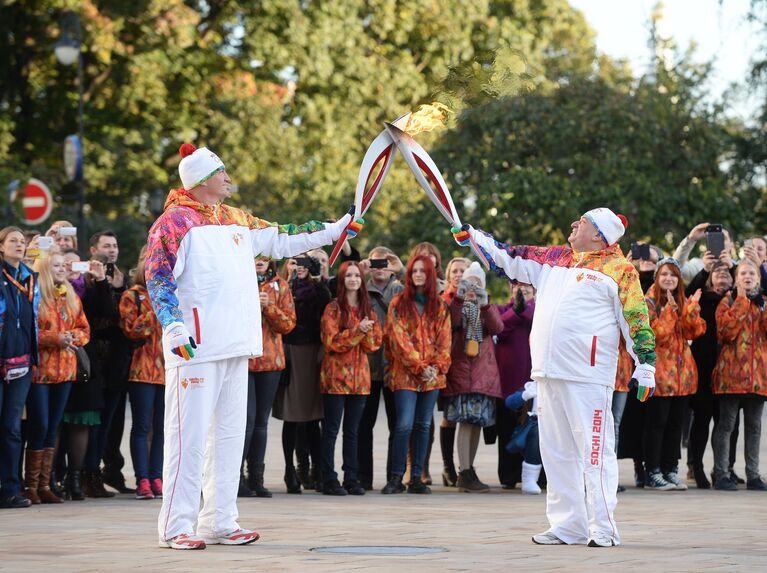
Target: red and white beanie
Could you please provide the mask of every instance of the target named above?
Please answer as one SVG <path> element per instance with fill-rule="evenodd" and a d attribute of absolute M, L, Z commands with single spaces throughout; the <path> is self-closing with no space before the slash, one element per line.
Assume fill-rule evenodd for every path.
<path fill-rule="evenodd" d="M 179 173 L 182 184 L 185 190 L 190 190 L 204 182 L 218 172 L 225 169 L 224 164 L 216 154 L 204 147 L 198 149 L 193 144 L 185 143 L 180 146 L 179 152 L 182 158 L 179 164 Z"/>
<path fill-rule="evenodd" d="M 628 227 L 628 222 L 626 217 L 620 214 L 616 214 L 608 208 L 596 208 L 585 213 L 584 217 L 588 219 L 596 228 L 607 245 L 612 246 L 616 244 L 624 234 Z"/>

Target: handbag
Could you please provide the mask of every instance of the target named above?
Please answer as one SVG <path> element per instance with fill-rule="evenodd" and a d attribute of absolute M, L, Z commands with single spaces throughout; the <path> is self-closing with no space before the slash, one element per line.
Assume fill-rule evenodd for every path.
<path fill-rule="evenodd" d="M 82 346 L 74 347 L 74 351 L 76 358 L 77 369 L 75 382 L 86 382 L 89 380 L 91 373 L 91 365 L 89 356 Z"/>
<path fill-rule="evenodd" d="M 505 447 L 507 451 L 512 454 L 522 453 L 525 449 L 528 436 L 535 423 L 537 425 L 537 420 L 533 417 L 529 417 L 523 425 L 516 426 L 509 441 Z"/>

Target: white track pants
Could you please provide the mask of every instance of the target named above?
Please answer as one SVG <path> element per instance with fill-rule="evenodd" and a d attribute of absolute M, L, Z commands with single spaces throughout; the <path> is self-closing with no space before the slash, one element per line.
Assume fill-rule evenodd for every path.
<path fill-rule="evenodd" d="M 547 479 L 547 516 L 551 532 L 568 544 L 586 543 L 591 535 L 599 533 L 613 539 L 617 544 L 620 540 L 613 514 L 617 503 L 618 465 L 614 449 L 615 433 L 611 406 L 613 390 L 604 385 L 551 379 L 538 380 L 538 413 L 540 450 Z"/>
<path fill-rule="evenodd" d="M 166 370 L 165 403 L 163 487 L 163 500 L 158 522 L 160 540 L 168 540 L 182 533 L 195 534 L 205 537 L 213 537 L 226 534 L 238 529 L 236 504 L 246 422 L 248 373 L 246 356 L 197 364 L 193 362 Z M 203 506 L 200 510 L 200 496 L 202 492 Z"/>

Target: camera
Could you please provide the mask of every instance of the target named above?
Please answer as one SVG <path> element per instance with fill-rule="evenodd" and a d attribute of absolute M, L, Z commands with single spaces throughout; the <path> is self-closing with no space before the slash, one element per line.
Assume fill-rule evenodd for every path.
<path fill-rule="evenodd" d="M 319 276 L 321 273 L 321 265 L 320 261 L 316 257 L 308 256 L 300 257 L 295 258 L 297 266 L 305 268 L 308 270 L 310 276 Z"/>
<path fill-rule="evenodd" d="M 60 227 L 57 231 L 57 235 L 61 237 L 66 236 L 76 236 L 77 234 L 77 228 L 75 227 Z"/>
<path fill-rule="evenodd" d="M 631 255 L 633 260 L 643 260 L 647 261 L 651 260 L 650 255 L 650 245 L 646 243 L 639 243 L 635 242 L 631 244 Z"/>
<path fill-rule="evenodd" d="M 370 269 L 382 269 L 388 267 L 388 260 L 385 258 L 375 258 L 370 260 Z"/>

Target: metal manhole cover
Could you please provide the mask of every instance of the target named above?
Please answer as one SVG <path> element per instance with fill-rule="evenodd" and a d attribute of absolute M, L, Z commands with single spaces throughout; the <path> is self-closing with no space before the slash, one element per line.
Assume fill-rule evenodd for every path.
<path fill-rule="evenodd" d="M 311 548 L 310 551 L 320 553 L 343 554 L 372 555 L 412 555 L 433 554 L 449 551 L 445 548 L 441 547 L 405 546 L 336 546 L 334 547 L 319 547 Z"/>

